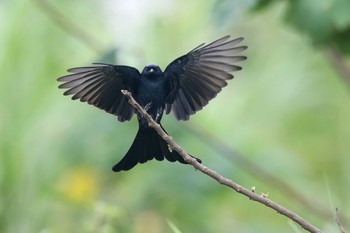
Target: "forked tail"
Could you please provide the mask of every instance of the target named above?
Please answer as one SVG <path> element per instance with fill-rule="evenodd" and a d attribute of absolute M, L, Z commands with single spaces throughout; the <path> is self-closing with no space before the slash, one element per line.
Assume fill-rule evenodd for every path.
<path fill-rule="evenodd" d="M 130 169 L 134 167 L 138 163 L 144 163 L 154 158 L 157 160 L 162 161 L 165 157 L 168 161 L 173 162 L 177 161 L 184 164 L 187 164 L 181 156 L 175 151 L 171 151 L 167 144 L 156 131 L 152 128 L 139 128 L 139 129 L 133 143 L 130 148 L 126 154 L 120 162 L 113 166 L 113 171 L 118 172 L 123 170 L 125 171 Z M 202 161 L 196 158 L 198 162 Z"/>

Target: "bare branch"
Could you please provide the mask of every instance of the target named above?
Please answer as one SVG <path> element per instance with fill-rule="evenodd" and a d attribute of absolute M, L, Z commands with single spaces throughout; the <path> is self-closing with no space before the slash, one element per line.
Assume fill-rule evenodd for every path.
<path fill-rule="evenodd" d="M 136 109 L 147 121 L 150 127 L 154 128 L 163 139 L 168 143 L 171 148 L 179 153 L 183 157 L 185 161 L 192 165 L 194 168 L 211 177 L 221 184 L 222 184 L 231 188 L 237 192 L 243 194 L 251 200 L 261 203 L 268 207 L 289 218 L 306 230 L 313 233 L 321 233 L 321 231 L 317 228 L 296 214 L 280 205 L 272 201 L 265 196 L 267 195 L 259 195 L 243 187 L 230 179 L 226 178 L 214 171 L 200 163 L 198 163 L 196 159 L 189 156 L 187 152 L 182 148 L 168 135 L 164 132 L 160 125 L 155 122 L 152 118 L 133 98 L 131 93 L 125 90 L 122 90 L 122 93 L 129 99 L 129 103 L 136 108 Z"/>
<path fill-rule="evenodd" d="M 348 66 L 344 57 L 336 48 L 330 46 L 326 51 L 327 54 L 329 59 L 333 64 L 339 73 L 341 78 L 349 89 L 350 87 L 350 67 Z"/>
<path fill-rule="evenodd" d="M 64 16 L 56 7 L 46 0 L 34 0 L 34 3 L 47 14 L 50 19 L 61 28 L 69 34 L 76 38 L 80 41 L 82 42 L 88 47 L 95 51 L 96 53 L 101 54 L 104 52 L 104 48 L 102 47 L 100 42 L 87 31 L 77 25 L 71 20 Z"/>
<path fill-rule="evenodd" d="M 272 173 L 251 161 L 245 156 L 237 151 L 227 144 L 221 141 L 216 137 L 209 132 L 205 132 L 194 125 L 190 125 L 186 124 L 185 128 L 188 130 L 207 145 L 214 149 L 215 151 L 220 153 L 230 160 L 232 161 L 242 169 L 251 174 L 257 179 L 259 179 L 264 182 L 273 187 L 278 188 L 279 191 L 285 195 L 296 200 L 305 208 L 307 208 L 311 211 L 317 213 L 326 220 L 332 219 L 333 215 L 327 208 L 322 205 L 322 203 L 318 203 L 314 200 L 306 196 L 295 189 L 285 181 L 280 178 Z"/>
<path fill-rule="evenodd" d="M 340 220 L 339 214 L 338 212 L 338 208 L 336 208 L 335 215 L 335 220 L 341 232 L 342 233 L 346 233 L 346 232 Z"/>

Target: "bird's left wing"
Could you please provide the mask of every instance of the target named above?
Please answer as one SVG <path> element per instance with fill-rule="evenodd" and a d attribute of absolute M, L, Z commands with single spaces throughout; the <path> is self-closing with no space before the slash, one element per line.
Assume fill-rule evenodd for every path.
<path fill-rule="evenodd" d="M 60 77 L 57 81 L 65 82 L 59 86 L 60 89 L 69 89 L 63 93 L 66 95 L 73 95 L 72 100 L 79 99 L 83 102 L 86 102 L 106 111 L 107 112 L 117 116 L 119 121 L 123 121 L 130 120 L 134 112 L 134 108 L 129 104 L 127 98 L 120 91 L 124 89 L 129 91 L 134 94 L 139 81 L 140 75 L 139 71 L 135 68 L 127 66 L 119 66 L 101 63 L 94 63 L 93 66 L 86 67 L 72 68 L 67 71 L 73 73 L 73 74 Z"/>
<path fill-rule="evenodd" d="M 223 87 L 227 85 L 226 81 L 233 78 L 231 72 L 241 70 L 240 66 L 235 65 L 235 63 L 245 60 L 246 56 L 236 55 L 247 48 L 247 46 L 237 46 L 244 38 L 240 38 L 229 40 L 229 36 L 225 36 L 207 45 L 202 44 L 185 55 L 178 58 L 168 65 L 164 72 L 164 77 L 166 80 L 169 94 L 166 101 L 166 113 L 172 111 L 178 120 L 188 120 L 190 115 L 201 109 L 220 92 Z"/>

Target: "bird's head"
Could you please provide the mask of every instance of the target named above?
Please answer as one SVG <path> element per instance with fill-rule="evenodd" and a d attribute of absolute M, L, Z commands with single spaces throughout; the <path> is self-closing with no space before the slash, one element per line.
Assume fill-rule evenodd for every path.
<path fill-rule="evenodd" d="M 145 66 L 141 74 L 143 76 L 150 78 L 156 78 L 161 76 L 162 72 L 162 71 L 159 66 L 152 64 Z"/>

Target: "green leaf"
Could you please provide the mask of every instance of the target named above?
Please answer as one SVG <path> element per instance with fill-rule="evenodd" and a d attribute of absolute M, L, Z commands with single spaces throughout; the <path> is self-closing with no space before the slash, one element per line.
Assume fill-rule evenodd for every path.
<path fill-rule="evenodd" d="M 330 17 L 331 17 L 336 30 L 345 30 L 350 27 L 350 1 L 346 0 L 335 0 L 337 1 L 333 1 L 332 5 L 329 12 L 330 12 Z"/>

